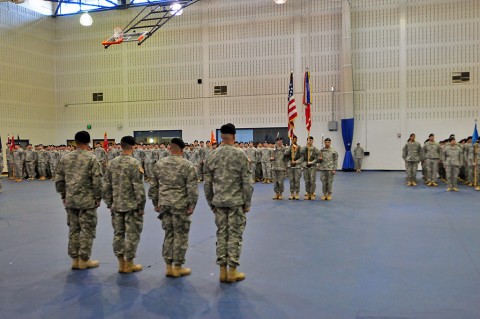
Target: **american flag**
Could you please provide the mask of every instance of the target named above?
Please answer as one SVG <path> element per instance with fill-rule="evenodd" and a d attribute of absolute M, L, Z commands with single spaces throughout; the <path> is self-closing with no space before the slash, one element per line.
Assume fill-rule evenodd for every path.
<path fill-rule="evenodd" d="M 309 71 L 305 71 L 304 82 L 304 88 L 303 105 L 305 105 L 306 128 L 309 133 L 310 133 L 312 123 L 311 118 L 310 92 L 310 88 L 309 81 L 310 75 Z"/>
<path fill-rule="evenodd" d="M 288 100 L 288 134 L 291 140 L 293 138 L 294 134 L 294 129 L 295 125 L 294 122 L 298 115 L 294 96 L 293 81 L 293 72 L 291 72 L 289 89 Z"/>
<path fill-rule="evenodd" d="M 103 147 L 106 153 L 107 151 L 108 153 L 108 143 L 107 134 L 105 131 L 104 136 Z"/>

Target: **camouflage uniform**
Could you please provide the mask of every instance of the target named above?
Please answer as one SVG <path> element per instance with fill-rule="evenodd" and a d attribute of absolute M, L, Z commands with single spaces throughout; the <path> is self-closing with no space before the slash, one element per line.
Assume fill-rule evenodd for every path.
<path fill-rule="evenodd" d="M 0 175 L 3 172 L 4 164 L 3 151 L 0 147 Z M 2 192 L 2 180 L 0 177 L 0 192 Z"/>
<path fill-rule="evenodd" d="M 461 147 L 457 144 L 453 145 L 450 144 L 445 146 L 442 160 L 444 164 L 446 169 L 446 173 L 447 183 L 449 189 L 453 188 L 456 189 L 457 187 L 457 180 L 459 173 L 460 168 L 463 163 L 463 151 Z"/>
<path fill-rule="evenodd" d="M 270 159 L 272 155 L 272 151 L 271 149 L 267 147 L 263 147 L 261 150 L 261 159 L 262 171 L 263 179 L 266 180 L 270 180 L 271 178 L 271 164 Z"/>
<path fill-rule="evenodd" d="M 302 148 L 298 145 L 295 151 L 292 150 L 293 144 L 286 149 L 285 154 L 288 160 L 287 164 L 288 172 L 287 170 L 290 186 L 290 193 L 299 193 L 300 189 L 301 169 L 301 165 L 303 161 Z M 295 161 L 294 165 L 291 161 Z"/>
<path fill-rule="evenodd" d="M 474 167 L 476 170 L 476 181 L 475 186 L 477 187 L 476 190 L 480 190 L 479 186 L 480 184 L 480 146 L 479 144 L 475 144 L 474 147 L 474 158 L 476 161 L 476 166 Z"/>
<path fill-rule="evenodd" d="M 305 192 L 308 194 L 315 194 L 316 188 L 316 184 L 317 160 L 319 156 L 319 150 L 315 146 L 309 147 L 307 146 L 302 149 L 303 162 L 303 166 L 305 185 Z M 308 162 L 312 163 L 308 166 Z"/>
<path fill-rule="evenodd" d="M 187 213 L 188 209 L 194 210 L 198 199 L 197 173 L 193 164 L 182 157 L 175 155 L 161 159 L 154 166 L 149 195 L 152 200 L 153 206 L 160 208 L 159 218 L 162 222 L 162 227 L 165 232 L 162 254 L 164 259 L 167 264 L 181 265 L 185 263 L 185 256 L 188 245 L 188 238 L 191 222 L 190 217 Z"/>
<path fill-rule="evenodd" d="M 13 178 L 13 151 L 10 151 L 9 147 L 7 147 L 6 152 L 7 165 L 8 175 L 9 178 Z"/>
<path fill-rule="evenodd" d="M 143 226 L 143 214 L 146 200 L 143 179 L 143 170 L 139 161 L 128 155 L 121 155 L 110 162 L 109 167 L 106 172 L 103 184 L 103 197 L 108 209 L 111 209 L 112 225 L 114 230 L 113 247 L 114 254 L 118 257 L 124 256 L 127 259 L 133 259 L 135 256 Z"/>
<path fill-rule="evenodd" d="M 27 149 L 25 152 L 25 156 L 26 168 L 28 176 L 31 179 L 35 178 L 36 173 L 35 172 L 35 167 L 37 159 L 37 153 L 34 151 L 30 149 Z"/>
<path fill-rule="evenodd" d="M 364 157 L 364 151 L 362 147 L 358 146 L 354 149 L 353 154 L 355 165 L 355 170 L 359 171 L 360 170 L 361 170 L 362 165 L 362 161 Z"/>
<path fill-rule="evenodd" d="M 79 257 L 84 260 L 88 260 L 90 258 L 93 241 L 95 237 L 97 220 L 96 208 L 100 202 L 102 191 L 102 180 L 100 166 L 94 155 L 92 153 L 82 150 L 75 150 L 66 155 L 59 161 L 56 172 L 56 191 L 61 194 L 67 213 L 67 224 L 69 227 L 69 234 L 68 253 L 71 258 L 75 258 Z"/>
<path fill-rule="evenodd" d="M 473 185 L 474 181 L 474 147 L 472 143 L 466 143 L 464 146 L 465 163 L 466 171 L 466 179 L 468 183 L 469 184 Z"/>
<path fill-rule="evenodd" d="M 13 155 L 14 164 L 15 168 L 15 177 L 18 179 L 22 179 L 24 176 L 25 155 L 24 149 L 20 148 L 19 148 L 14 150 Z"/>
<path fill-rule="evenodd" d="M 261 153 L 262 147 L 258 146 L 254 149 L 256 150 L 256 154 L 255 171 L 255 181 L 259 181 L 261 179 L 262 175 L 261 157 Z"/>
<path fill-rule="evenodd" d="M 275 194 L 282 194 L 284 191 L 284 181 L 286 174 L 286 168 L 285 147 L 283 146 L 280 147 L 276 146 L 275 147 L 272 154 L 273 160 L 271 164 L 272 166 L 272 174 L 274 186 L 274 190 Z"/>
<path fill-rule="evenodd" d="M 426 176 L 426 183 L 436 182 L 436 177 L 438 170 L 438 164 L 440 159 L 441 151 L 440 145 L 438 143 L 429 141 L 424 144 L 423 148 L 425 164 L 424 164 L 426 171 L 425 178 Z"/>
<path fill-rule="evenodd" d="M 50 169 L 53 178 L 55 175 L 56 167 L 58 164 L 59 159 L 60 161 L 60 156 L 59 152 L 55 150 L 52 150 L 48 152 L 50 161 L 49 160 Z"/>
<path fill-rule="evenodd" d="M 256 159 L 257 153 L 257 151 L 255 147 L 249 147 L 245 150 L 245 154 L 246 154 L 249 161 L 249 165 L 252 177 L 253 182 L 255 182 L 255 174 L 257 162 L 257 157 Z"/>
<path fill-rule="evenodd" d="M 319 151 L 319 168 L 321 176 L 322 190 L 323 194 L 332 194 L 333 183 L 334 177 L 334 172 L 337 168 L 338 164 L 338 153 L 331 147 L 328 148 L 324 147 Z"/>
<path fill-rule="evenodd" d="M 243 241 L 242 237 L 246 224 L 246 215 L 243 209 L 249 209 L 251 205 L 251 200 L 253 189 L 251 182 L 251 173 L 247 157 L 245 153 L 231 145 L 225 145 L 212 152 L 205 164 L 206 168 L 204 189 L 206 198 L 209 206 L 214 212 L 217 229 L 217 264 L 222 266 L 227 265 L 235 267 L 239 265 L 239 260 Z"/>
<path fill-rule="evenodd" d="M 197 176 L 197 180 L 200 181 L 201 179 L 201 158 L 200 149 L 198 146 L 191 151 L 189 160 L 194 165 Z"/>
<path fill-rule="evenodd" d="M 152 174 L 152 172 L 154 161 L 154 154 L 152 149 L 146 149 L 145 151 L 144 149 L 145 157 L 145 174 L 146 178 L 150 178 Z"/>
<path fill-rule="evenodd" d="M 141 164 L 144 169 L 145 153 L 145 152 L 139 147 L 133 151 L 133 157 L 138 160 Z"/>
<path fill-rule="evenodd" d="M 37 155 L 38 171 L 40 177 L 46 177 L 47 175 L 46 166 L 48 163 L 48 156 L 47 152 L 43 149 L 37 151 Z"/>
<path fill-rule="evenodd" d="M 102 173 L 104 172 L 106 167 L 107 161 L 107 154 L 103 148 L 101 147 L 97 147 L 96 149 L 95 147 L 94 153 L 97 160 L 100 164 L 101 165 Z"/>
<path fill-rule="evenodd" d="M 402 153 L 402 158 L 405 160 L 407 178 L 407 182 L 416 182 L 416 175 L 418 168 L 419 162 L 423 160 L 423 150 L 421 146 L 418 142 L 410 142 L 409 140 L 403 148 Z"/>

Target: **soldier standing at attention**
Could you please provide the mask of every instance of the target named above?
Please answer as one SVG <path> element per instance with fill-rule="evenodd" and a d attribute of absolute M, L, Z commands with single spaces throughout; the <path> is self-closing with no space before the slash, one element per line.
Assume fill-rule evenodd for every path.
<path fill-rule="evenodd" d="M 26 168 L 29 181 L 30 180 L 34 180 L 36 175 L 35 170 L 35 166 L 37 159 L 37 154 L 33 149 L 33 148 L 32 144 L 28 144 L 25 153 Z"/>
<path fill-rule="evenodd" d="M 94 153 L 97 160 L 100 164 L 101 165 L 102 173 L 105 172 L 106 165 L 107 161 L 107 155 L 105 151 L 99 142 L 97 142 L 95 146 L 95 148 Z"/>
<path fill-rule="evenodd" d="M 81 131 L 75 134 L 75 138 L 77 149 L 66 155 L 59 161 L 56 172 L 56 191 L 60 194 L 67 213 L 67 224 L 69 227 L 69 234 L 68 253 L 72 260 L 72 269 L 84 269 L 98 267 L 99 262 L 95 260 L 90 260 L 92 247 L 96 232 L 97 216 L 96 209 L 99 207 L 102 193 L 102 178 L 100 165 L 93 154 L 89 151 L 90 135 L 85 131 Z"/>
<path fill-rule="evenodd" d="M 357 147 L 354 149 L 353 154 L 355 165 L 356 172 L 359 173 L 361 172 L 362 163 L 364 156 L 364 150 L 360 145 L 360 143 L 357 143 Z"/>
<path fill-rule="evenodd" d="M 121 139 L 122 155 L 114 159 L 109 163 L 109 167 L 106 171 L 103 186 L 103 197 L 107 206 L 111 211 L 112 223 L 114 231 L 113 246 L 114 253 L 117 257 L 119 266 L 118 273 L 130 273 L 142 270 L 142 265 L 133 263 L 143 227 L 143 218 L 146 199 L 143 181 L 144 172 L 139 161 L 132 157 L 135 140 L 133 136 L 126 136 Z"/>
<path fill-rule="evenodd" d="M 195 166 L 189 161 L 183 157 L 184 142 L 179 138 L 172 138 L 170 146 L 171 156 L 163 158 L 154 165 L 149 194 L 156 212 L 158 212 L 165 233 L 162 253 L 166 266 L 166 276 L 175 277 L 187 276 L 191 274 L 191 269 L 181 267 L 185 262 L 185 257 L 188 246 L 188 239 L 192 215 L 198 200 L 197 173 Z"/>
<path fill-rule="evenodd" d="M 463 163 L 463 150 L 456 142 L 455 137 L 450 137 L 450 144 L 446 145 L 444 149 L 443 156 L 442 160 L 445 166 L 446 170 L 447 187 L 447 191 L 452 191 L 458 192 L 458 187 L 457 187 L 459 171 Z"/>
<path fill-rule="evenodd" d="M 48 155 L 46 151 L 45 152 L 44 147 L 41 143 L 38 147 L 37 156 L 38 167 L 39 179 L 41 181 L 45 181 L 46 179 L 47 173 Z"/>
<path fill-rule="evenodd" d="M 261 156 L 262 174 L 263 178 L 262 183 L 271 183 L 271 166 L 270 161 L 272 154 L 271 150 L 268 146 L 268 145 L 267 141 L 263 144 L 263 148 L 261 148 Z"/>
<path fill-rule="evenodd" d="M 15 171 L 14 173 L 16 178 L 15 181 L 18 182 L 22 182 L 23 180 L 24 174 L 25 154 L 24 150 L 21 148 L 20 144 L 15 144 L 15 149 L 13 153 L 13 158 L 15 167 Z"/>
<path fill-rule="evenodd" d="M 307 146 L 302 149 L 303 157 L 305 186 L 306 194 L 304 198 L 306 200 L 315 200 L 316 183 L 317 161 L 319 155 L 319 151 L 313 144 L 314 139 L 311 135 L 307 139 Z"/>
<path fill-rule="evenodd" d="M 217 258 L 217 263 L 220 267 L 220 282 L 234 282 L 244 280 L 245 274 L 237 271 L 243 241 L 242 237 L 246 224 L 246 213 L 250 210 L 253 187 L 251 183 L 251 174 L 247 157 L 244 152 L 234 147 L 236 131 L 235 126 L 229 123 L 221 126 L 221 137 L 224 145 L 212 152 L 206 163 L 205 183 L 204 190 L 208 204 L 215 215 L 215 221 L 217 228 L 217 246 L 216 250 Z"/>
<path fill-rule="evenodd" d="M 301 148 L 297 143 L 297 136 L 294 135 L 291 141 L 291 145 L 286 149 L 285 154 L 288 160 L 287 165 L 288 169 L 287 171 L 290 185 L 290 189 L 291 195 L 288 200 L 299 200 L 300 183 L 301 173 L 301 165 L 303 158 Z"/>
<path fill-rule="evenodd" d="M 433 133 L 429 135 L 429 140 L 424 144 L 423 148 L 425 165 L 426 173 L 426 186 L 439 186 L 436 182 L 436 177 L 438 170 L 438 165 L 440 160 L 441 150 L 440 145 L 435 142 L 435 137 Z"/>
<path fill-rule="evenodd" d="M 331 200 L 334 176 L 338 165 L 338 153 L 331 146 L 331 138 L 326 138 L 324 142 L 325 146 L 320 150 L 319 163 L 320 161 L 319 169 L 321 172 L 321 176 L 323 195 L 320 200 Z"/>
<path fill-rule="evenodd" d="M 249 166 L 251 171 L 252 179 L 252 183 L 255 183 L 255 178 L 256 164 L 257 160 L 256 159 L 257 153 L 256 149 L 253 144 L 253 142 L 249 142 L 248 148 L 246 148 L 245 153 L 247 156 L 249 162 Z"/>
<path fill-rule="evenodd" d="M 406 167 L 407 181 L 407 186 L 417 186 L 416 179 L 416 175 L 418 168 L 419 162 L 423 160 L 423 151 L 422 147 L 419 143 L 415 141 L 415 134 L 412 133 L 410 136 L 408 141 L 404 147 L 403 146 L 402 156 L 405 162 Z"/>
<path fill-rule="evenodd" d="M 282 200 L 283 196 L 282 195 L 284 191 L 284 180 L 286 175 L 286 171 L 287 167 L 285 159 L 285 148 L 283 145 L 283 140 L 279 136 L 276 140 L 276 144 L 274 150 L 273 150 L 271 159 L 272 163 L 272 175 L 273 179 L 275 196 L 272 198 L 275 200 Z"/>

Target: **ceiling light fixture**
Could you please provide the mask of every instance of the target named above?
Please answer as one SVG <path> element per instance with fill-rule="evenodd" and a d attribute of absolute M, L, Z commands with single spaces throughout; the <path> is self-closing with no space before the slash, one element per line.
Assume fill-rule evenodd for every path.
<path fill-rule="evenodd" d="M 182 5 L 178 3 L 175 3 L 171 5 L 170 8 L 172 15 L 176 15 L 178 16 L 182 14 L 183 12 Z"/>
<path fill-rule="evenodd" d="M 273 1 L 277 4 L 285 4 L 287 0 L 275 0 Z"/>
<path fill-rule="evenodd" d="M 92 18 L 88 13 L 87 11 L 80 16 L 80 24 L 83 26 L 91 26 L 93 22 L 93 20 Z"/>

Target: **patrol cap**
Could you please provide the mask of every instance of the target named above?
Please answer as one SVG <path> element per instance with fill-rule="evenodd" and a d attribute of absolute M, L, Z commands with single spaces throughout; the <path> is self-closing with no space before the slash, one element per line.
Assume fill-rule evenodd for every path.
<path fill-rule="evenodd" d="M 88 132 L 84 131 L 80 131 L 75 134 L 75 141 L 85 144 L 91 143 L 90 142 L 90 134 Z"/>
<path fill-rule="evenodd" d="M 450 137 L 448 141 L 456 140 L 454 135 Z"/>
<path fill-rule="evenodd" d="M 223 125 L 220 130 L 222 134 L 228 134 L 235 135 L 236 133 L 236 129 L 234 125 L 230 123 Z"/>
<path fill-rule="evenodd" d="M 174 144 L 178 146 L 183 150 L 185 147 L 186 146 L 182 139 L 178 138 L 174 138 L 171 140 L 171 144 Z"/>
<path fill-rule="evenodd" d="M 432 133 L 430 135 L 429 133 L 429 138 L 435 135 Z"/>
<path fill-rule="evenodd" d="M 122 144 L 126 144 L 132 146 L 136 145 L 135 144 L 135 138 L 131 136 L 124 136 L 123 138 L 122 136 L 121 142 Z"/>
<path fill-rule="evenodd" d="M 307 140 L 314 140 L 313 136 L 309 136 L 308 135 Z"/>
<path fill-rule="evenodd" d="M 327 138 L 323 141 L 327 142 L 325 141 L 331 141 L 331 139 L 330 138 Z"/>

